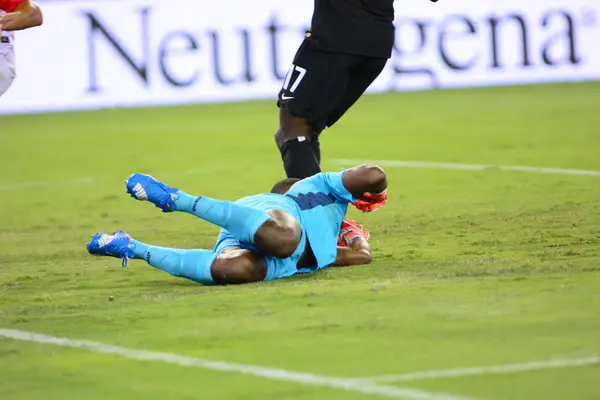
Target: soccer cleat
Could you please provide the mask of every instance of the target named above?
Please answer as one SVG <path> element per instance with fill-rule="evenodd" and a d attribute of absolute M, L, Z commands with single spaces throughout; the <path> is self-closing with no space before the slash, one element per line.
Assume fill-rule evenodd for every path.
<path fill-rule="evenodd" d="M 170 212 L 174 210 L 175 202 L 179 197 L 177 193 L 178 189 L 169 186 L 157 180 L 149 175 L 135 173 L 131 175 L 126 181 L 127 192 L 134 198 L 141 201 L 149 201 L 164 212 Z"/>
<path fill-rule="evenodd" d="M 119 230 L 112 234 L 98 233 L 93 236 L 91 241 L 86 246 L 89 253 L 93 255 L 102 256 L 109 256 L 123 259 L 122 260 L 122 265 L 124 268 L 127 264 L 128 258 L 134 258 L 133 250 L 134 246 L 131 242 L 131 236 L 123 231 Z"/>

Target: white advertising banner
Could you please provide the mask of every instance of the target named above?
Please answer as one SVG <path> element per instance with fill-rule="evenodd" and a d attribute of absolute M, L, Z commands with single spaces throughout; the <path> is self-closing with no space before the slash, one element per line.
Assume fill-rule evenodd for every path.
<path fill-rule="evenodd" d="M 18 75 L 14 84 L 0 100 L 0 114 L 43 111 L 227 101 L 275 98 L 285 74 L 310 22 L 313 0 L 284 1 L 280 0 L 175 0 L 81 1 L 42 2 L 45 20 L 42 27 L 16 33 L 15 48 Z M 588 80 L 600 80 L 600 0 L 444 0 L 433 3 L 427 0 L 396 1 L 396 43 L 393 54 L 384 71 L 369 91 L 405 90 Z"/>

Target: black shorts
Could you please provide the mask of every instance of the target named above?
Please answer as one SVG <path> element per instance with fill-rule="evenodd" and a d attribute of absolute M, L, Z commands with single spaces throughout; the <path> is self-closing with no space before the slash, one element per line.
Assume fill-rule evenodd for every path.
<path fill-rule="evenodd" d="M 293 114 L 307 119 L 318 133 L 326 127 L 332 126 L 361 96 L 382 71 L 388 59 L 322 51 L 316 49 L 311 40 L 309 33 L 297 52 L 278 97 L 278 106 L 289 111 Z"/>

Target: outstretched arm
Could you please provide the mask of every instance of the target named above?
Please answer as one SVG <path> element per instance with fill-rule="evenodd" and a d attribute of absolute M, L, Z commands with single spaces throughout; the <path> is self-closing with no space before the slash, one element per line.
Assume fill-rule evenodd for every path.
<path fill-rule="evenodd" d="M 370 247 L 366 239 L 357 236 L 350 244 L 348 247 L 338 247 L 336 260 L 334 266 L 337 267 L 341 267 L 357 265 L 363 265 L 371 263 L 372 259 Z"/>
<path fill-rule="evenodd" d="M 368 264 L 372 261 L 371 250 L 368 241 L 370 234 L 362 229 L 362 225 L 358 224 L 355 221 L 349 220 L 343 222 L 338 239 L 337 256 L 334 266 L 342 267 L 344 266 L 361 265 Z"/>
<path fill-rule="evenodd" d="M 43 21 L 42 13 L 39 7 L 30 0 L 25 0 L 20 3 L 13 11 L 3 15 L 0 15 L 0 30 L 11 31 L 21 30 L 41 25 Z"/>

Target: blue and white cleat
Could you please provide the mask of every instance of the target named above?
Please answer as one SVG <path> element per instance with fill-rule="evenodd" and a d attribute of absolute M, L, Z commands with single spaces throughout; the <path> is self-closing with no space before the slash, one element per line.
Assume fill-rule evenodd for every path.
<path fill-rule="evenodd" d="M 178 190 L 169 186 L 157 180 L 150 175 L 140 174 L 137 173 L 130 176 L 126 182 L 127 192 L 134 198 L 141 201 L 149 201 L 164 212 L 170 212 L 174 210 L 175 206 L 175 200 L 179 199 Z"/>
<path fill-rule="evenodd" d="M 131 241 L 131 236 L 123 231 L 119 230 L 110 235 L 103 233 L 98 233 L 93 236 L 91 241 L 86 246 L 89 253 L 93 255 L 102 256 L 109 256 L 123 259 L 122 260 L 122 265 L 124 268 L 127 264 L 128 258 L 134 258 L 134 253 L 133 251 L 134 245 Z"/>

